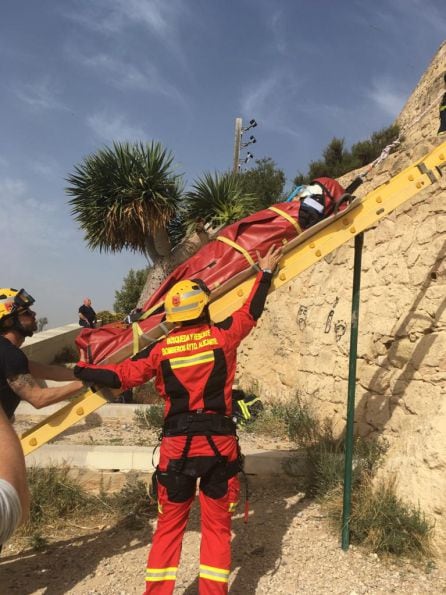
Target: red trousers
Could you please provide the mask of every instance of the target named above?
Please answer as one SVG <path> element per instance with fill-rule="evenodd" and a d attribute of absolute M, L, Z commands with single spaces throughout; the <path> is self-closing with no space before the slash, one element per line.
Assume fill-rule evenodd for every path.
<path fill-rule="evenodd" d="M 145 594 L 169 595 L 173 593 L 181 553 L 183 537 L 196 490 L 197 478 L 182 474 L 170 474 L 162 471 L 158 478 L 158 521 L 147 563 Z M 230 543 L 231 539 L 231 518 L 239 498 L 239 481 L 236 475 L 224 480 L 212 477 L 212 472 L 201 477 L 199 487 L 199 498 L 201 510 L 201 532 L 199 590 L 200 595 L 222 595 L 228 593 L 228 583 L 230 571 L 231 557 Z M 237 455 L 237 447 L 234 437 L 224 436 L 216 439 L 220 453 L 232 461 Z M 166 460 L 166 449 L 162 443 L 159 470 L 167 469 Z M 170 442 L 178 439 L 169 437 Z M 209 454 L 204 450 L 203 457 Z"/>

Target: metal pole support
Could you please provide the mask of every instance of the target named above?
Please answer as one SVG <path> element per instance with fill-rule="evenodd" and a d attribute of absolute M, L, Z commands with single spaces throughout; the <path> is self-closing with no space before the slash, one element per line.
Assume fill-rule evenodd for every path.
<path fill-rule="evenodd" d="M 234 151 L 233 160 L 233 173 L 238 175 L 239 171 L 239 164 L 241 143 L 242 131 L 242 118 L 236 118 L 235 123 Z"/>
<path fill-rule="evenodd" d="M 348 395 L 347 410 L 347 418 L 345 442 L 344 492 L 343 497 L 342 540 L 342 550 L 348 550 L 350 533 L 349 528 L 351 509 L 353 447 L 355 404 L 356 380 L 357 354 L 360 290 L 362 253 L 364 234 L 360 233 L 355 238 L 355 244 L 352 299 L 352 306 L 349 361 Z"/>

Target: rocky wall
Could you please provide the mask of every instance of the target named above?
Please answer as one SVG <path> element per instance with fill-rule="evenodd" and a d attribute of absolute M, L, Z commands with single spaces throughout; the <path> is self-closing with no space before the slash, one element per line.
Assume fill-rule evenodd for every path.
<path fill-rule="evenodd" d="M 365 233 L 362 266 L 355 421 L 357 432 L 362 435 L 383 436 L 389 446 L 382 472 L 397 475 L 399 495 L 423 509 L 435 523 L 435 543 L 442 557 L 446 557 L 446 216 L 446 185 L 444 181 L 424 190 L 376 226 Z M 274 401 L 288 401 L 297 397 L 310 404 L 319 419 L 330 418 L 338 434 L 345 430 L 354 248 L 352 240 L 270 296 L 265 313 L 255 330 L 240 348 L 238 377 L 243 387 L 255 386 L 263 396 Z M 438 96 L 443 87 L 442 76 L 446 68 L 446 46 L 444 43 L 398 118 L 406 136 L 397 152 L 391 155 L 378 167 L 358 192 L 361 196 L 386 181 L 446 139 L 434 136 L 438 125 L 438 106 L 423 114 L 433 97 Z M 345 184 L 355 177 L 353 173 L 339 180 Z"/>

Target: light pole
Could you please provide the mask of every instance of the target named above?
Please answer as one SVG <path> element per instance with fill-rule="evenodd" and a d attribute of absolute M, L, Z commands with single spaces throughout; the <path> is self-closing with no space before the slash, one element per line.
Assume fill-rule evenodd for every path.
<path fill-rule="evenodd" d="M 243 143 L 242 140 L 243 133 L 257 126 L 257 122 L 253 119 L 250 120 L 249 127 L 243 128 L 242 123 L 242 118 L 236 118 L 235 123 L 234 153 L 233 158 L 233 173 L 235 174 L 239 173 L 241 163 L 247 163 L 254 156 L 249 152 L 247 152 L 247 156 L 240 162 L 240 150 L 247 147 L 252 144 L 256 143 L 255 136 L 251 135 L 248 142 Z"/>
<path fill-rule="evenodd" d="M 233 174 L 237 174 L 239 170 L 239 160 L 241 143 L 242 131 L 242 118 L 236 118 L 235 123 L 235 131 L 234 146 L 233 169 Z"/>

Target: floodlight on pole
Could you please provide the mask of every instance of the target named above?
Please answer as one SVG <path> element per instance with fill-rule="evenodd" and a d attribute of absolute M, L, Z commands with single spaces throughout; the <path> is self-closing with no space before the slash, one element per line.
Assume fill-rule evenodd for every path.
<path fill-rule="evenodd" d="M 252 134 L 249 138 L 249 141 L 245 143 L 241 143 L 241 147 L 244 148 L 248 146 L 257 142 L 255 137 Z"/>
<path fill-rule="evenodd" d="M 248 126 L 244 128 L 242 125 L 242 118 L 238 117 L 235 121 L 234 149 L 233 160 L 233 173 L 235 174 L 239 173 L 240 169 L 241 163 L 247 163 L 248 160 L 253 158 L 253 155 L 249 152 L 247 158 L 240 160 L 240 152 L 241 148 L 245 148 L 248 146 L 257 142 L 255 137 L 252 134 L 249 138 L 249 141 L 245 143 L 242 142 L 243 133 L 257 126 L 258 125 L 255 119 L 251 119 Z"/>
<path fill-rule="evenodd" d="M 258 125 L 255 119 L 251 119 L 248 127 L 242 129 L 243 132 L 245 132 L 257 126 Z"/>

